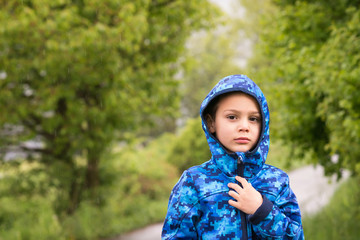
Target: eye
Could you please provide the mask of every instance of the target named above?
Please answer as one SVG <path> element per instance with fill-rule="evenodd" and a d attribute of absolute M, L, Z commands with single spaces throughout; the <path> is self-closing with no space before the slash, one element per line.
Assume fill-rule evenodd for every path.
<path fill-rule="evenodd" d="M 253 116 L 249 118 L 250 121 L 255 122 L 259 122 L 261 118 L 256 116 Z"/>
<path fill-rule="evenodd" d="M 234 115 L 228 115 L 227 118 L 231 120 L 235 120 L 236 118 L 236 116 Z"/>

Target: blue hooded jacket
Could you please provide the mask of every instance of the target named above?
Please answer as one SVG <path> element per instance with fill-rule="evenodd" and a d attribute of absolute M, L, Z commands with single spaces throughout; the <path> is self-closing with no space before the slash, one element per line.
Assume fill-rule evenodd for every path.
<path fill-rule="evenodd" d="M 289 179 L 287 174 L 278 168 L 264 164 L 269 150 L 269 114 L 268 105 L 264 95 L 260 89 L 254 82 L 244 75 L 233 75 L 224 78 L 211 90 L 201 105 L 200 113 L 202 120 L 202 126 L 212 154 L 212 158 L 201 165 L 192 167 L 185 171 L 171 192 L 168 208 L 168 212 L 163 226 L 162 239 L 254 239 L 304 239 L 300 211 L 296 198 L 289 185 Z M 210 102 L 216 97 L 223 94 L 238 91 L 254 96 L 260 106 L 262 118 L 262 128 L 258 143 L 251 151 L 230 153 L 223 146 L 209 131 L 205 121 L 204 111 Z M 243 176 L 263 196 L 263 203 L 253 215 L 248 215 L 232 206 L 228 202 L 232 197 L 228 195 L 229 189 L 227 184 L 236 182 L 235 175 Z"/>

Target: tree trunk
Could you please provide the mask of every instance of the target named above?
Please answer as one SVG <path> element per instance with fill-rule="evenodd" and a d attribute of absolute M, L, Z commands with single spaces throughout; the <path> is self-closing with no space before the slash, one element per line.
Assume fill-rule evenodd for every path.
<path fill-rule="evenodd" d="M 87 164 L 86 175 L 85 183 L 86 189 L 90 190 L 91 193 L 95 193 L 95 191 L 99 185 L 99 161 L 97 156 L 89 156 Z"/>
<path fill-rule="evenodd" d="M 74 213 L 78 206 L 80 202 L 81 187 L 81 183 L 79 183 L 79 178 L 78 180 L 79 175 L 79 171 L 76 169 L 74 169 L 70 188 L 69 193 L 69 205 L 67 210 L 67 214 L 71 215 Z"/>

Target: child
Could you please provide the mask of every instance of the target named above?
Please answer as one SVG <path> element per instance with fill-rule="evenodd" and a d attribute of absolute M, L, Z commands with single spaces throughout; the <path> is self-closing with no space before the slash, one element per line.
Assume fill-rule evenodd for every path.
<path fill-rule="evenodd" d="M 300 211 L 295 195 L 290 188 L 287 174 L 281 170 L 265 163 L 269 148 L 269 114 L 268 107 L 265 97 L 258 86 L 245 75 L 232 75 L 221 80 L 210 92 L 201 105 L 200 113 L 202 120 L 202 124 L 212 155 L 211 159 L 199 166 L 192 167 L 184 172 L 172 191 L 169 202 L 167 215 L 163 226 L 162 239 L 290 239 L 304 239 Z"/>

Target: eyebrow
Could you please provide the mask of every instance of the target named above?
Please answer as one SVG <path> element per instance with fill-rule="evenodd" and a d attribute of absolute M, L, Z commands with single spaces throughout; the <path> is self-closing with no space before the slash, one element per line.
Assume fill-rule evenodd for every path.
<path fill-rule="evenodd" d="M 225 109 L 224 112 L 228 111 L 233 112 L 240 112 L 238 110 L 232 109 Z M 262 114 L 258 111 L 252 111 L 247 113 L 252 114 L 257 114 L 261 115 Z"/>

